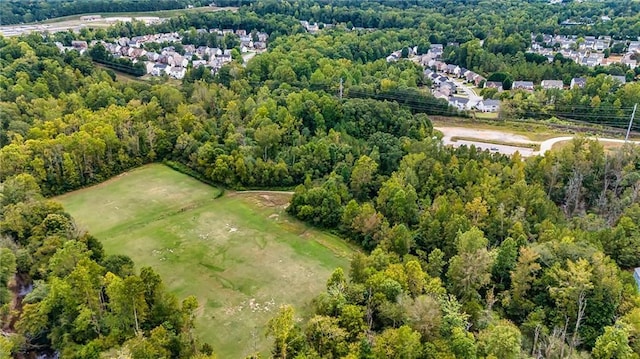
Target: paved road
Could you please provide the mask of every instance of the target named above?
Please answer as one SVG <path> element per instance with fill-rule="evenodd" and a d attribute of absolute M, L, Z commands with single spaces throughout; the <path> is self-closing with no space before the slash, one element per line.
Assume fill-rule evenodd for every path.
<path fill-rule="evenodd" d="M 558 137 L 546 140 L 540 143 L 540 151 L 536 154 L 540 154 L 543 155 L 548 151 L 552 149 L 553 145 L 560 142 L 569 141 L 573 139 L 575 137 L 571 136 L 568 136 L 564 137 Z M 599 139 L 602 140 L 607 140 L 605 139 Z"/>
<path fill-rule="evenodd" d="M 553 145 L 560 142 L 569 141 L 573 139 L 573 136 L 568 136 L 564 137 L 558 137 L 546 140 L 540 143 L 540 150 L 538 154 L 545 155 L 543 154 L 552 149 Z M 619 143 L 623 143 L 627 142 L 636 144 L 640 144 L 640 141 L 627 141 L 620 139 L 603 138 L 595 137 L 587 137 L 587 139 L 596 140 L 600 142 Z"/>
<path fill-rule="evenodd" d="M 454 78 L 455 77 L 450 77 L 459 87 L 459 89 L 462 89 L 465 93 L 469 99 L 469 103 L 468 104 L 469 108 L 472 108 L 476 106 L 483 98 L 476 93 L 473 89 L 462 81 L 462 80 Z"/>

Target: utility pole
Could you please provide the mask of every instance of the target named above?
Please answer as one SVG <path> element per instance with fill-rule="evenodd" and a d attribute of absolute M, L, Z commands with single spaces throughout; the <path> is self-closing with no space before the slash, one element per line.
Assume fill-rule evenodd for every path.
<path fill-rule="evenodd" d="M 634 106 L 630 121 L 627 132 L 625 138 L 625 142 L 627 142 L 629 137 L 632 125 L 636 111 L 637 107 L 637 102 Z"/>
<path fill-rule="evenodd" d="M 342 99 L 343 97 L 343 78 L 340 78 L 339 94 L 339 98 Z"/>

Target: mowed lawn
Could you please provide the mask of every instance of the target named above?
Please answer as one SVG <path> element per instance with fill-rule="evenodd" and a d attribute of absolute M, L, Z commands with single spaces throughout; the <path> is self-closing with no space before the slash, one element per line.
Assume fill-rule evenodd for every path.
<path fill-rule="evenodd" d="M 289 303 L 295 306 L 299 315 L 309 315 L 311 300 L 322 291 L 329 276 L 336 267 L 347 268 L 353 249 L 339 238 L 311 228 L 287 215 L 285 209 L 290 195 L 264 192 L 242 193 L 230 192 L 217 199 L 218 190 L 160 164 L 153 164 L 136 169 L 96 186 L 67 194 L 57 198 L 74 217 L 78 225 L 101 240 L 108 254 L 126 254 L 134 260 L 137 267 L 152 266 L 162 277 L 167 287 L 181 299 L 194 294 L 200 303 L 196 329 L 200 337 L 212 345 L 221 358 L 242 358 L 257 350 L 267 355 L 273 342 L 265 337 L 265 325 L 281 304 Z"/>

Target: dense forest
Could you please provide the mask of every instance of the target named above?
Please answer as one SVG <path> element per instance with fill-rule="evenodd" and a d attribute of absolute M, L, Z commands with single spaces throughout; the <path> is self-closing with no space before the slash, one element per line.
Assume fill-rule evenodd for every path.
<path fill-rule="evenodd" d="M 387 54 L 417 41 L 460 31 L 460 23 L 438 22 L 420 14 L 437 10 L 419 7 L 424 2 L 387 8 L 395 2 L 367 2 L 349 17 L 372 12 L 378 17 L 423 23 L 379 27 L 385 31 L 349 31 L 341 27 L 317 35 L 305 34 L 295 17 L 334 22 L 350 21 L 356 26 L 375 26 L 340 18 L 338 9 L 357 7 L 353 2 L 315 3 L 302 1 L 298 10 L 287 9 L 286 2 L 254 2 L 237 13 L 184 15 L 152 28 L 137 23 L 119 24 L 109 29 L 0 39 L 0 358 L 36 350 L 56 350 L 65 358 L 129 357 L 134 358 L 209 358 L 216 349 L 195 340 L 194 316 L 197 304 L 191 296 L 181 302 L 164 289 L 161 278 L 150 268 L 136 268 L 128 257 L 105 255 L 98 239 L 78 231 L 69 215 L 48 197 L 100 182 L 144 163 L 162 161 L 205 181 L 233 188 L 296 188 L 288 212 L 304 221 L 334 232 L 364 249 L 352 261 L 349 273 L 337 269 L 313 304 L 313 316 L 301 319 L 291 306 L 283 306 L 269 323 L 267 335 L 274 339 L 272 356 L 279 358 L 635 358 L 640 354 L 640 298 L 630 270 L 640 264 L 640 149 L 631 145 L 609 152 L 596 142 L 578 138 L 560 150 L 527 159 L 468 148 L 444 148 L 426 113 L 455 113 L 423 91 L 422 67 L 408 61 L 386 62 Z M 115 73 L 95 67 L 89 54 L 61 53 L 52 42 L 68 37 L 90 39 L 172 30 L 190 31 L 203 25 L 275 32 L 268 51 L 244 65 L 234 62 L 204 79 L 191 71 L 180 86 L 160 81 L 115 81 Z M 603 74 L 590 80 L 585 88 L 568 91 L 554 100 L 568 112 L 589 107 L 594 112 L 596 96 L 601 102 L 596 123 L 617 104 L 622 112 L 638 98 L 637 84 L 616 84 Z M 459 9 L 469 22 L 475 5 L 456 2 L 436 8 L 443 13 Z M 34 285 L 19 309 L 13 306 L 14 287 Z M 516 92 L 511 100 L 540 106 L 546 99 Z M 568 9 L 591 9 L 595 18 L 604 11 L 599 4 L 568 4 Z M 493 22 L 476 20 L 483 32 L 507 21 Z M 340 78 L 346 87 L 343 98 L 337 96 Z M 514 26 L 534 26 L 533 22 L 508 21 Z M 503 66 L 518 64 L 505 55 Z M 505 37 L 518 35 L 505 26 Z M 624 1 L 610 10 L 622 12 Z M 497 49 L 481 49 L 500 57 Z M 495 6 L 495 15 L 507 11 Z M 547 8 L 534 2 L 525 6 Z"/>

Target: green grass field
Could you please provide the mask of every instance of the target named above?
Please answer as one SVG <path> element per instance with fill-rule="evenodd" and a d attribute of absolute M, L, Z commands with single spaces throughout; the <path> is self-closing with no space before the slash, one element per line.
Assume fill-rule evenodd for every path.
<path fill-rule="evenodd" d="M 257 350 L 267 354 L 272 340 L 265 338 L 264 326 L 282 303 L 294 304 L 301 316 L 309 313 L 311 300 L 324 288 L 326 280 L 336 267 L 348 268 L 349 259 L 354 249 L 337 237 L 313 229 L 287 215 L 285 210 L 290 194 L 262 192 L 242 193 L 231 192 L 217 199 L 218 190 L 162 165 L 154 164 L 136 169 L 99 185 L 67 194 L 57 198 L 75 218 L 78 225 L 101 239 L 107 253 L 129 255 L 138 266 L 152 266 L 162 277 L 167 287 L 181 299 L 193 293 L 200 303 L 196 329 L 200 337 L 212 345 L 221 358 L 240 358 Z"/>

